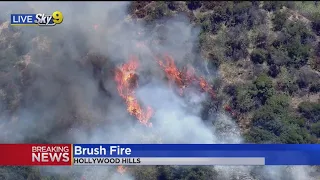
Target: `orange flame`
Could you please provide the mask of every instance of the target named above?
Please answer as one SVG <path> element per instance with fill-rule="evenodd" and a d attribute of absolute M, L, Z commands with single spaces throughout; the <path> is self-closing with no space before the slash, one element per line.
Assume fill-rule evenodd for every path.
<path fill-rule="evenodd" d="M 199 80 L 199 84 L 203 91 L 204 91 L 208 93 L 214 98 L 215 98 L 215 93 L 211 86 L 210 86 L 206 80 L 202 77 L 200 77 Z"/>
<path fill-rule="evenodd" d="M 165 54 L 164 59 L 164 60 L 157 58 L 156 59 L 158 63 L 164 71 L 166 75 L 166 76 L 170 82 L 174 82 L 179 88 L 179 94 L 182 95 L 185 88 L 191 84 L 195 82 L 199 85 L 202 90 L 208 93 L 215 99 L 215 95 L 214 91 L 208 82 L 202 77 L 198 78 L 195 74 L 194 70 L 191 66 L 183 68 L 183 71 L 180 71 L 177 67 L 174 62 L 174 59 L 170 56 Z"/>
<path fill-rule="evenodd" d="M 181 73 L 175 64 L 174 61 L 174 60 L 171 56 L 167 55 L 165 55 L 163 60 L 157 58 L 157 61 L 158 63 L 164 71 L 166 75 L 166 76 L 171 83 L 176 83 L 176 85 L 180 88 L 179 90 L 179 94 L 181 95 L 183 94 L 183 90 L 185 87 L 182 71 Z"/>
<path fill-rule="evenodd" d="M 117 167 L 117 171 L 122 174 L 124 174 L 127 170 L 127 168 L 121 165 Z"/>
<path fill-rule="evenodd" d="M 136 69 L 138 68 L 138 60 L 136 57 L 132 56 L 128 62 L 124 64 L 116 70 L 115 75 L 115 80 L 117 84 L 117 89 L 119 94 L 125 101 L 127 105 L 127 110 L 129 114 L 135 116 L 139 121 L 141 123 L 148 126 L 152 126 L 152 125 L 149 121 L 153 114 L 153 111 L 151 107 L 147 107 L 146 110 L 142 109 L 142 108 L 137 99 L 135 95 L 135 91 L 134 90 L 137 86 L 138 77 L 136 73 Z"/>

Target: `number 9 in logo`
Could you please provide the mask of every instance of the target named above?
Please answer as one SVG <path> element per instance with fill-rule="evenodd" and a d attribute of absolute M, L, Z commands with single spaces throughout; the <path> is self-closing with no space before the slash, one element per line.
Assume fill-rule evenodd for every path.
<path fill-rule="evenodd" d="M 62 12 L 59 11 L 55 11 L 55 13 L 54 11 L 52 15 L 53 21 L 55 24 L 61 24 L 62 23 L 64 18 Z"/>

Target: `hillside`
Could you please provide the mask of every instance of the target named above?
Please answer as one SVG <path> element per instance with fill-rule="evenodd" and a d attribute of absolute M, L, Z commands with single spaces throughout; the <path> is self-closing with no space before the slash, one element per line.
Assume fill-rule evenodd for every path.
<path fill-rule="evenodd" d="M 296 144 L 319 143 L 320 133 L 320 4 L 314 1 L 304 2 L 274 1 L 223 1 L 175 1 L 171 2 L 153 1 L 135 1 L 123 5 L 107 4 L 105 11 L 101 5 L 81 3 L 73 7 L 73 3 L 60 8 L 71 14 L 87 11 L 86 17 L 80 15 L 72 22 L 65 21 L 66 25 L 61 24 L 49 29 L 32 29 L 25 27 L 11 27 L 3 11 L 1 15 L 0 36 L 0 116 L 3 122 L 0 126 L 0 138 L 3 143 L 21 142 L 58 143 L 119 143 L 275 143 Z M 233 180 L 252 179 L 259 180 L 320 179 L 318 167 L 280 167 L 276 169 L 266 169 L 262 167 L 241 167 L 233 168 L 213 167 L 135 166 L 125 168 L 125 172 L 117 171 L 113 168 L 63 169 L 53 169 L 26 167 L 0 167 L 0 179 L 26 179 L 30 180 L 79 179 L 194 180 Z M 45 11 L 51 10 L 49 5 L 31 3 L 21 8 L 24 12 Z M 178 91 L 172 93 L 167 87 L 168 81 L 172 88 Z M 123 81 L 126 75 L 131 80 Z"/>

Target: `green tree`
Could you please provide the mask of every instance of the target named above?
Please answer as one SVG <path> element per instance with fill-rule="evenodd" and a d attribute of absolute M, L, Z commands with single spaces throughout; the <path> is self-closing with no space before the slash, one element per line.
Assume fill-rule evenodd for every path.
<path fill-rule="evenodd" d="M 310 56 L 311 49 L 308 45 L 304 45 L 300 42 L 299 38 L 294 38 L 287 46 L 288 55 L 291 59 L 291 61 L 289 61 L 287 65 L 289 66 L 293 66 L 297 68 L 301 67 L 307 64 L 309 56 Z"/>
<path fill-rule="evenodd" d="M 269 107 L 270 105 L 273 110 L 274 110 L 273 112 L 277 113 L 281 113 L 285 111 L 286 111 L 286 110 L 289 106 L 289 97 L 287 95 L 281 94 L 276 94 L 278 95 L 274 95 L 270 97 L 266 103 Z"/>
<path fill-rule="evenodd" d="M 172 15 L 171 14 L 171 13 L 169 9 L 168 8 L 168 7 L 165 2 L 157 1 L 154 7 L 155 8 L 150 9 L 150 7 L 147 11 L 148 16 L 147 16 L 146 20 L 150 22 L 152 22 L 156 20 L 158 20 L 166 16 Z"/>
<path fill-rule="evenodd" d="M 310 121 L 313 122 L 320 122 L 320 103 L 310 102 L 303 102 L 299 104 L 298 109 L 301 114 Z"/>
<path fill-rule="evenodd" d="M 299 89 L 299 88 L 295 80 L 293 73 L 289 72 L 287 68 L 283 67 L 282 66 L 281 71 L 277 84 L 277 89 L 287 93 L 291 95 Z"/>
<path fill-rule="evenodd" d="M 256 105 L 254 96 L 256 95 L 256 94 L 252 86 L 244 86 L 246 87 L 241 87 L 237 88 L 235 102 L 236 107 L 241 111 L 239 112 L 247 112 L 252 110 Z"/>
<path fill-rule="evenodd" d="M 252 120 L 252 124 L 254 127 L 258 127 L 262 129 L 264 129 L 276 135 L 276 136 L 280 136 L 280 135 L 283 131 L 285 129 L 284 125 L 281 120 L 280 117 L 277 117 L 277 114 L 273 112 L 273 109 L 269 106 L 263 106 L 263 107 L 259 109 L 255 112 Z"/>
<path fill-rule="evenodd" d="M 266 75 L 267 74 L 263 74 L 259 76 L 258 76 L 256 80 L 254 82 L 255 87 L 256 85 L 257 92 L 257 96 L 263 104 L 265 103 L 268 98 L 274 94 L 274 90 L 273 85 L 271 78 Z"/>
<path fill-rule="evenodd" d="M 271 49 L 271 58 L 268 64 L 278 64 L 285 65 L 291 67 L 299 68 L 307 64 L 307 63 L 310 58 L 312 45 L 315 40 L 314 34 L 312 33 L 306 24 L 300 21 L 292 21 L 294 22 L 289 22 L 285 24 L 278 36 L 276 40 L 272 44 L 275 49 Z"/>
<path fill-rule="evenodd" d="M 290 126 L 289 124 L 282 134 L 281 132 L 280 139 L 282 143 L 291 144 L 298 144 L 313 143 L 315 142 L 314 139 L 313 139 L 305 128 L 301 128 L 296 125 L 292 125 L 292 123 Z"/>
<path fill-rule="evenodd" d="M 305 119 L 299 117 L 290 109 L 289 102 L 289 97 L 283 94 L 278 94 L 270 97 L 265 104 L 265 105 L 255 111 L 252 120 L 252 126 L 251 130 L 247 134 L 247 141 L 260 142 L 258 141 L 265 142 L 298 143 L 312 143 L 316 142 L 315 137 L 311 135 L 308 131 L 306 127 Z"/>
<path fill-rule="evenodd" d="M 274 18 L 273 16 L 272 20 L 274 27 L 273 27 L 275 31 L 279 31 L 283 29 L 281 28 L 283 28 L 288 17 L 288 15 L 287 11 L 278 11 L 280 10 L 276 11 L 274 14 Z"/>
<path fill-rule="evenodd" d="M 249 132 L 245 134 L 245 138 L 247 142 L 252 143 L 278 143 L 280 141 L 278 136 L 268 131 L 258 127 L 252 127 Z"/>

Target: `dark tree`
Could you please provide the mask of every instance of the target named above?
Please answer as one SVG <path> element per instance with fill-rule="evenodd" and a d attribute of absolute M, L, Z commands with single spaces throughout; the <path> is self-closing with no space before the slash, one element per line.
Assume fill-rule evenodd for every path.
<path fill-rule="evenodd" d="M 272 77 L 274 78 L 277 77 L 277 76 L 280 72 L 280 66 L 273 64 L 269 66 L 269 69 L 268 74 Z"/>
<path fill-rule="evenodd" d="M 252 62 L 261 64 L 267 60 L 267 56 L 268 56 L 266 51 L 262 49 L 255 49 L 251 54 L 251 60 Z"/>
<path fill-rule="evenodd" d="M 320 36 L 320 13 L 316 13 L 318 14 L 314 14 L 312 18 L 311 26 L 314 32 L 319 36 Z"/>
<path fill-rule="evenodd" d="M 188 9 L 191 10 L 195 10 L 201 7 L 202 5 L 200 1 L 188 1 L 187 4 Z"/>
<path fill-rule="evenodd" d="M 320 42 L 319 42 L 316 47 L 315 50 L 315 55 L 319 57 L 320 57 Z"/>
<path fill-rule="evenodd" d="M 309 90 L 309 91 L 313 93 L 317 93 L 320 92 L 320 82 L 315 82 L 311 84 Z"/>

